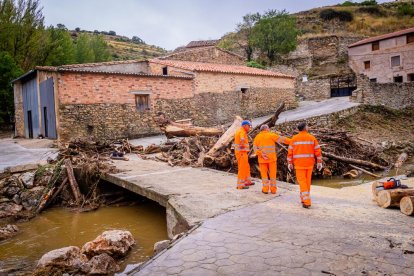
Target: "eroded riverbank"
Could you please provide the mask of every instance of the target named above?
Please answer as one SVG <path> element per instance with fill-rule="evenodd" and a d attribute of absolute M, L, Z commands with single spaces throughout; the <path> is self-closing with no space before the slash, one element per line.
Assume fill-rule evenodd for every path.
<path fill-rule="evenodd" d="M 0 274 L 16 271 L 27 273 L 33 271 L 37 261 L 43 254 L 51 250 L 68 246 L 81 246 L 88 241 L 92 240 L 105 230 L 118 229 L 130 231 L 136 240 L 136 244 L 121 265 L 121 269 L 125 268 L 127 264 L 143 262 L 153 254 L 154 243 L 168 238 L 166 228 L 165 209 L 156 203 L 150 201 L 146 201 L 136 205 L 115 207 L 116 206 L 104 207 L 92 212 L 77 213 L 63 208 L 53 208 L 26 222 L 17 223 L 20 233 L 16 236 L 7 240 L 0 242 Z"/>

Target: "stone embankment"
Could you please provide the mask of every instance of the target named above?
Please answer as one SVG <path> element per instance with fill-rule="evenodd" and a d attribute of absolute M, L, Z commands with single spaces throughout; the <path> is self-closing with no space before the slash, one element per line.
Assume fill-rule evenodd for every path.
<path fill-rule="evenodd" d="M 39 261 L 34 275 L 52 275 L 66 273 L 80 275 L 98 275 L 114 273 L 119 270 L 118 262 L 122 258 L 126 256 L 131 248 L 136 243 L 130 231 L 112 230 L 110 231 L 105 231 L 94 240 L 86 243 L 81 249 L 75 246 L 71 246 L 53 250 L 43 255 Z"/>

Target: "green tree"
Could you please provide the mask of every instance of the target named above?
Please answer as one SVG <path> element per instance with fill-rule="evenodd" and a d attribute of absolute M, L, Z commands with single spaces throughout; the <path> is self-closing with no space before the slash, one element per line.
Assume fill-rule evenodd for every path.
<path fill-rule="evenodd" d="M 90 43 L 90 47 L 92 48 L 94 55 L 94 62 L 108 61 L 111 60 L 111 56 L 108 45 L 104 39 L 105 38 L 101 35 L 94 35 L 89 38 L 91 38 Z"/>
<path fill-rule="evenodd" d="M 39 0 L 0 0 L 0 51 L 8 52 L 21 68 L 27 70 L 37 64 L 39 60 L 39 50 L 41 47 L 41 39 L 44 28 L 43 24 L 44 20 Z"/>
<path fill-rule="evenodd" d="M 9 53 L 5 52 L 0 52 L 0 126 L 7 122 L 11 119 L 14 113 L 14 104 L 13 89 L 11 81 L 21 75 L 23 72 L 18 66 L 13 59 Z"/>
<path fill-rule="evenodd" d="M 283 10 L 284 11 L 270 11 L 267 13 L 255 24 L 250 37 L 250 42 L 253 47 L 256 48 L 266 55 L 270 63 L 271 64 L 279 59 L 281 55 L 286 54 L 296 49 L 298 32 L 296 25 L 296 19 Z"/>
<path fill-rule="evenodd" d="M 237 37 L 232 38 L 234 39 L 233 41 L 243 48 L 246 54 L 247 59 L 249 62 L 252 58 L 253 52 L 253 46 L 251 42 L 251 37 L 255 24 L 260 20 L 261 16 L 259 13 L 251 13 L 244 16 L 243 15 L 243 20 L 241 23 L 237 24 L 236 33 L 237 31 Z"/>
<path fill-rule="evenodd" d="M 42 58 L 40 64 L 53 66 L 57 66 L 65 64 L 70 64 L 75 62 L 75 49 L 73 41 L 68 31 L 62 28 L 55 28 L 52 26 L 46 29 L 46 31 L 44 34 L 43 45 L 41 53 L 42 53 Z"/>
<path fill-rule="evenodd" d="M 95 58 L 93 50 L 90 46 L 90 36 L 87 34 L 80 34 L 76 40 L 75 49 L 75 59 L 77 63 L 85 63 L 94 62 Z"/>

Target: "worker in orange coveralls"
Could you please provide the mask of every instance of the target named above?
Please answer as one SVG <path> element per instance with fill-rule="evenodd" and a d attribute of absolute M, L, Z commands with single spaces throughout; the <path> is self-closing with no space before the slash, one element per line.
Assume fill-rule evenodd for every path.
<path fill-rule="evenodd" d="M 261 132 L 255 137 L 253 145 L 254 145 L 255 152 L 258 157 L 259 166 L 262 180 L 262 193 L 268 194 L 270 185 L 270 190 L 272 194 L 276 194 L 277 190 L 276 182 L 277 168 L 277 164 L 276 143 L 283 143 L 289 145 L 291 140 L 291 139 L 277 134 L 269 131 L 269 125 L 262 125 L 260 129 Z"/>
<path fill-rule="evenodd" d="M 293 136 L 288 150 L 288 154 L 287 158 L 289 171 L 291 171 L 294 167 L 296 171 L 296 177 L 300 187 L 300 195 L 303 208 L 309 208 L 311 205 L 310 189 L 312 176 L 312 173 L 316 157 L 317 163 L 317 169 L 321 171 L 323 167 L 321 149 L 316 138 L 308 132 L 307 123 L 303 122 L 298 125 L 299 134 Z"/>
<path fill-rule="evenodd" d="M 251 181 L 250 166 L 248 160 L 248 155 L 250 150 L 249 145 L 248 136 L 247 134 L 251 128 L 251 122 L 245 119 L 242 123 L 240 128 L 236 131 L 234 139 L 234 148 L 237 161 L 238 165 L 238 170 L 237 189 L 246 189 L 255 184 Z"/>

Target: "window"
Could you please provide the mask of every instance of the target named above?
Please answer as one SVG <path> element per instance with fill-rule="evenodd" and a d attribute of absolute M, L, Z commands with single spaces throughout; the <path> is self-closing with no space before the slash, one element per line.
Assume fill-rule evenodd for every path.
<path fill-rule="evenodd" d="M 163 67 L 162 69 L 163 75 L 168 75 L 168 67 Z"/>
<path fill-rule="evenodd" d="M 402 83 L 403 81 L 403 77 L 401 76 L 395 76 L 394 78 L 394 82 L 397 83 Z"/>
<path fill-rule="evenodd" d="M 391 67 L 401 66 L 400 65 L 400 56 L 395 56 L 391 57 Z"/>
<path fill-rule="evenodd" d="M 139 111 L 143 111 L 148 110 L 150 109 L 149 100 L 149 94 L 136 94 L 135 97 L 135 101 L 137 110 Z"/>
<path fill-rule="evenodd" d="M 377 78 L 372 78 L 371 77 L 370 82 L 376 83 L 377 82 Z"/>
<path fill-rule="evenodd" d="M 364 61 L 364 66 L 365 70 L 369 70 L 370 68 L 370 61 Z"/>
<path fill-rule="evenodd" d="M 241 88 L 240 91 L 244 94 L 246 94 L 248 90 L 248 88 Z"/>
<path fill-rule="evenodd" d="M 407 81 L 410 82 L 414 82 L 414 73 L 410 73 L 412 74 L 407 74 Z"/>
<path fill-rule="evenodd" d="M 379 42 L 373 42 L 372 45 L 372 51 L 375 51 L 380 49 L 380 47 Z"/>
<path fill-rule="evenodd" d="M 414 33 L 411 33 L 407 35 L 407 44 L 412 43 L 414 43 Z"/>

